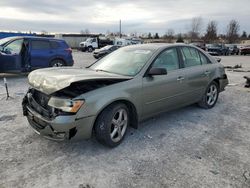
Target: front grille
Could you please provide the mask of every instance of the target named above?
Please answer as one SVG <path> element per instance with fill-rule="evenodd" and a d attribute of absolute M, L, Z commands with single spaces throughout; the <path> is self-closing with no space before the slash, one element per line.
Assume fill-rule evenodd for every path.
<path fill-rule="evenodd" d="M 45 128 L 48 124 L 45 122 L 35 117 L 35 116 L 32 118 L 28 116 L 28 120 L 31 126 L 35 129 L 39 131 Z"/>
<path fill-rule="evenodd" d="M 50 98 L 51 97 L 41 92 L 34 89 L 32 89 L 28 92 L 27 96 L 28 100 L 28 104 L 31 108 L 44 117 L 51 119 L 52 117 L 53 111 L 52 107 L 48 106 L 48 102 Z"/>

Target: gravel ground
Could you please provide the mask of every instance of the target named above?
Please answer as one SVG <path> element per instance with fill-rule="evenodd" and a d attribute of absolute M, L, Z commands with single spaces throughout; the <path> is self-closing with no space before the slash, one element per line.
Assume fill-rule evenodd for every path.
<path fill-rule="evenodd" d="M 19 187 L 70 187 L 74 188 L 137 187 L 244 187 L 250 188 L 250 104 L 250 89 L 244 88 L 244 75 L 250 76 L 250 72 L 236 72 L 227 70 L 230 83 L 225 92 L 221 93 L 217 104 L 213 109 L 207 110 L 199 108 L 195 105 L 166 113 L 141 123 L 138 130 L 129 129 L 126 139 L 119 147 L 112 149 L 107 148 L 97 143 L 95 139 L 78 142 L 56 142 L 47 140 L 35 134 L 22 115 L 21 104 L 22 98 L 28 87 L 26 75 L 20 75 L 0 74 L 0 179 L 0 188 Z M 242 64 L 242 71 L 250 70 L 250 56 L 231 56 L 222 58 L 222 64 L 229 66 L 233 66 L 237 64 Z M 74 52 L 75 67 L 83 67 L 95 61 L 90 53 Z M 13 98 L 5 100 L 2 77 L 7 77 L 10 93 Z"/>

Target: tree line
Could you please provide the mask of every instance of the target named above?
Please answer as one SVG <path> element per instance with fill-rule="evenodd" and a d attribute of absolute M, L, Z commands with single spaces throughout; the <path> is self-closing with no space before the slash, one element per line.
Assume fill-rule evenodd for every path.
<path fill-rule="evenodd" d="M 191 20 L 190 28 L 190 32 L 182 34 L 180 33 L 176 35 L 173 29 L 168 29 L 166 33 L 161 38 L 170 40 L 171 42 L 173 39 L 182 40 L 184 39 L 182 38 L 187 38 L 191 40 L 192 41 L 202 40 L 206 43 L 212 43 L 223 40 L 224 41 L 228 43 L 236 43 L 242 40 L 250 39 L 250 34 L 248 35 L 246 31 L 243 31 L 241 35 L 239 34 L 240 28 L 240 23 L 236 20 L 230 20 L 226 28 L 226 30 L 225 34 L 219 34 L 218 31 L 218 22 L 214 20 L 209 21 L 207 24 L 206 28 L 205 33 L 202 34 L 201 32 L 203 28 L 203 21 L 201 17 L 196 17 Z M 157 32 L 154 36 L 150 33 L 147 34 L 149 35 L 145 38 L 152 39 L 158 39 L 160 38 Z"/>

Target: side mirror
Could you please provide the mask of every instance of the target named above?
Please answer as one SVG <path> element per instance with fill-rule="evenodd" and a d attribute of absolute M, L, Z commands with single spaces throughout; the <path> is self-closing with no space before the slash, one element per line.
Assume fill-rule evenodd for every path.
<path fill-rule="evenodd" d="M 167 74 L 167 70 L 164 68 L 151 68 L 148 73 L 149 76 L 160 75 L 166 75 Z"/>

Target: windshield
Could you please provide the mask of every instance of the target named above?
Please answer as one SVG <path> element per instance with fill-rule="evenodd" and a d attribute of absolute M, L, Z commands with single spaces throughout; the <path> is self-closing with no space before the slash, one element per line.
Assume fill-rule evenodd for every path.
<path fill-rule="evenodd" d="M 153 54 L 153 51 L 147 49 L 123 48 L 114 52 L 98 61 L 90 67 L 89 68 L 97 71 L 101 71 L 113 73 L 123 75 L 130 76 L 134 76 L 140 72 L 140 71 Z"/>
<path fill-rule="evenodd" d="M 212 44 L 211 47 L 218 47 L 219 48 L 223 46 L 220 44 Z"/>
<path fill-rule="evenodd" d="M 23 43 L 23 39 L 18 39 L 16 40 L 15 40 L 6 45 L 3 50 L 5 52 L 3 53 L 12 54 L 19 54 L 21 50 Z"/>
<path fill-rule="evenodd" d="M 8 37 L 6 38 L 0 39 L 0 46 L 2 46 L 10 40 L 12 39 L 12 37 Z"/>
<path fill-rule="evenodd" d="M 92 38 L 89 38 L 85 41 L 88 42 L 92 42 Z"/>

